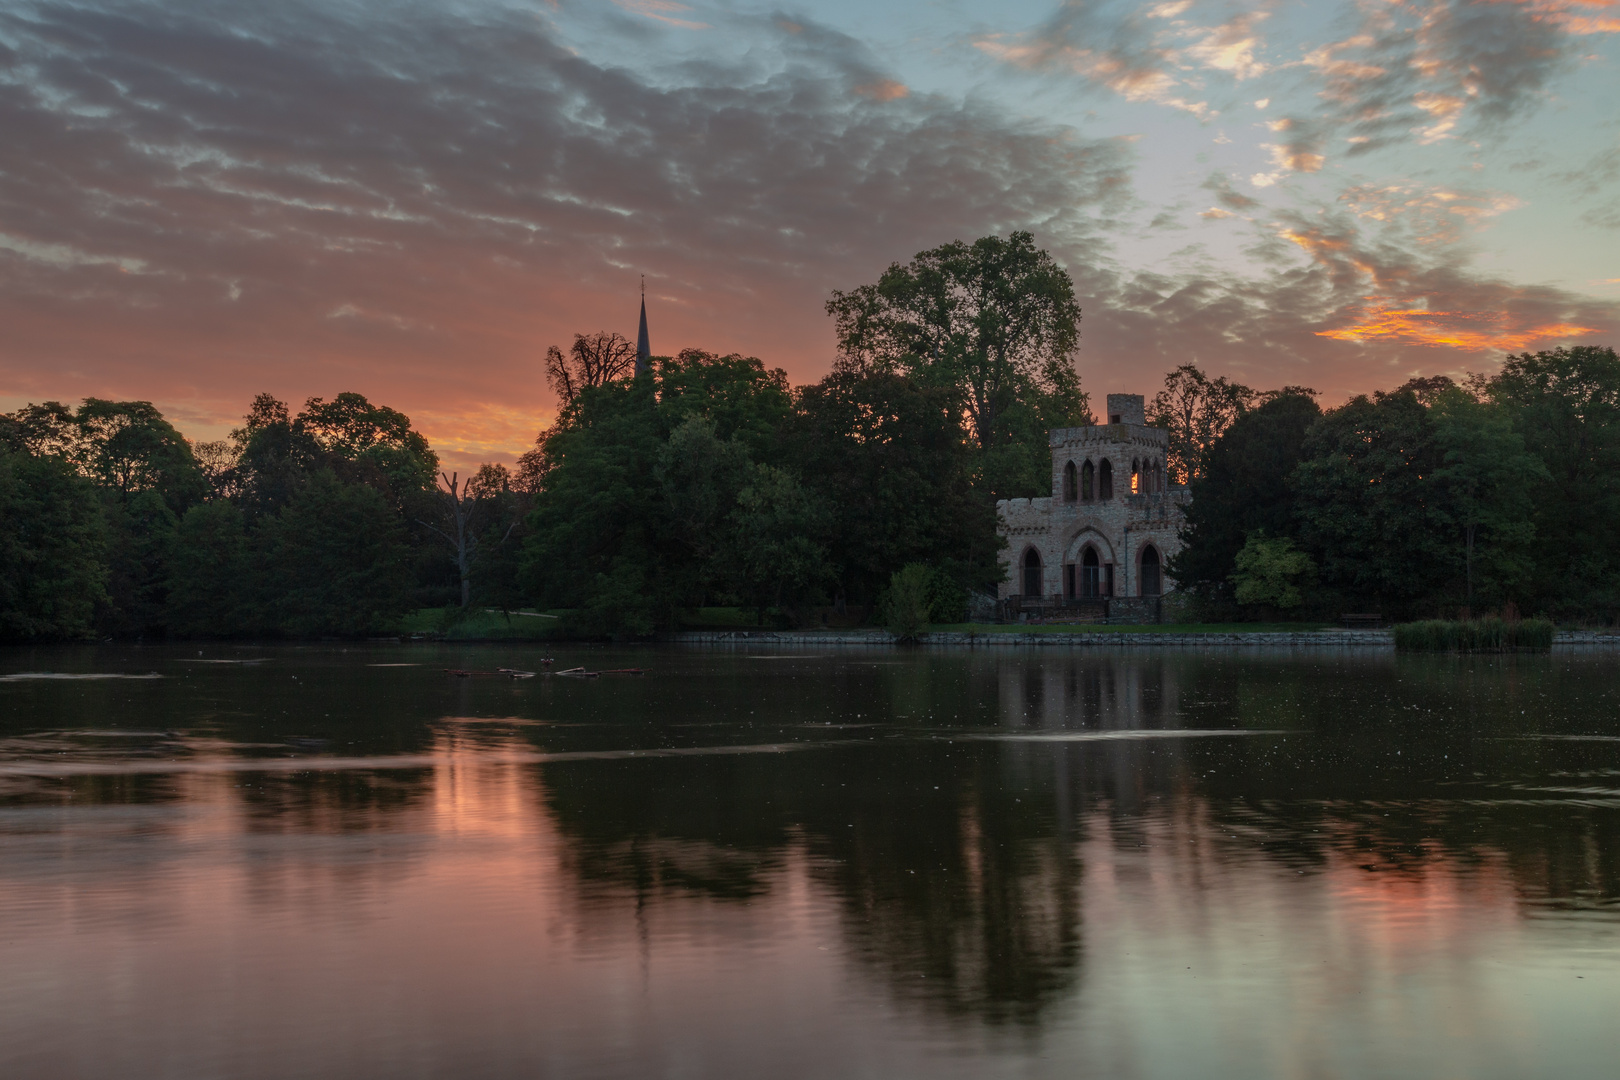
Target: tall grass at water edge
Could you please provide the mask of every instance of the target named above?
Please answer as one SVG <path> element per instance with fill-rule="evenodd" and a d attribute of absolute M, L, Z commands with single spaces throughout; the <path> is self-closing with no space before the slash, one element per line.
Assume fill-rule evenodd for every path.
<path fill-rule="evenodd" d="M 1552 645 L 1554 625 L 1546 619 L 1506 620 L 1493 617 L 1471 620 L 1429 620 L 1396 625 L 1394 629 L 1394 640 L 1397 651 L 1432 652 L 1549 651 Z"/>

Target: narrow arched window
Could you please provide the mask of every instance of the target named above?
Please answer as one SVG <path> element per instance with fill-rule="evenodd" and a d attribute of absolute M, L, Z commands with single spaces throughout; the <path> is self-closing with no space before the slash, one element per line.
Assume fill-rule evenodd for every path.
<path fill-rule="evenodd" d="M 1160 557 L 1155 547 L 1149 545 L 1143 549 L 1140 559 L 1140 596 L 1159 596 L 1162 591 L 1162 571 Z"/>
<path fill-rule="evenodd" d="M 1081 501 L 1092 501 L 1095 496 L 1094 482 L 1095 478 L 1095 470 L 1092 462 L 1087 459 L 1081 470 Z"/>
<path fill-rule="evenodd" d="M 1134 495 L 1142 493 L 1142 479 L 1141 464 L 1139 459 L 1133 459 L 1131 465 L 1130 488 L 1130 493 Z"/>
<path fill-rule="evenodd" d="M 1023 595 L 1035 597 L 1042 595 L 1042 584 L 1041 561 L 1037 552 L 1032 548 L 1025 553 L 1023 568 Z"/>
<path fill-rule="evenodd" d="M 1077 499 L 1078 489 L 1077 473 L 1074 463 L 1071 461 L 1066 463 L 1063 472 L 1062 497 L 1064 501 L 1073 502 Z"/>
<path fill-rule="evenodd" d="M 1113 496 L 1113 487 L 1112 468 L 1109 460 L 1103 459 L 1100 463 L 1098 469 L 1098 498 L 1103 501 L 1110 500 Z"/>

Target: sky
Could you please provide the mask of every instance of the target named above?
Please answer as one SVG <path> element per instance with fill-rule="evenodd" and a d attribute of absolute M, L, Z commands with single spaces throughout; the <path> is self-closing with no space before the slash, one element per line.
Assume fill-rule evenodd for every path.
<path fill-rule="evenodd" d="M 1259 388 L 1307 384 L 1329 405 L 1421 375 L 1493 370 L 1506 353 L 1620 340 L 1620 0 L 1459 0 L 1284 3 L 827 0 L 799 9 L 743 1 L 263 0 L 0 0 L 0 408 L 92 396 L 153 401 L 192 439 L 222 438 L 261 390 L 293 403 L 352 390 L 408 413 L 452 468 L 517 458 L 556 412 L 542 372 L 545 347 L 603 329 L 633 337 L 643 276 L 654 353 L 695 347 L 757 356 L 801 384 L 822 377 L 835 359 L 828 293 L 872 281 L 890 264 L 948 241 L 1026 229 L 1071 272 L 1084 315 L 1077 365 L 1089 393 L 1154 393 L 1167 370 L 1187 361 Z"/>

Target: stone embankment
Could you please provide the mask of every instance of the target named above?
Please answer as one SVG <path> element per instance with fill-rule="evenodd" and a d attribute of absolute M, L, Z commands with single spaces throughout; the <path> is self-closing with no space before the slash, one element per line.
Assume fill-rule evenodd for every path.
<path fill-rule="evenodd" d="M 923 634 L 918 642 L 923 646 L 1108 648 L 1127 649 L 1266 647 L 1393 650 L 1393 634 L 1386 630 L 1324 630 L 1289 632 L 1202 632 L 1146 631 L 1124 632 L 992 632 L 946 631 Z M 896 640 L 886 631 L 688 631 L 668 635 L 664 640 L 681 644 L 724 645 L 892 645 Z M 1554 638 L 1554 649 L 1620 648 L 1620 635 L 1590 631 L 1558 631 Z"/>

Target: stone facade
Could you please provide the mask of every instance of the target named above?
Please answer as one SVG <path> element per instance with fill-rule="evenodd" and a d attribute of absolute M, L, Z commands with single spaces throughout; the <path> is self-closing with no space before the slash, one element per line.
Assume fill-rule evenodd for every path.
<path fill-rule="evenodd" d="M 1142 395 L 1107 395 L 1108 424 L 1053 430 L 1048 434 L 1052 455 L 1052 497 L 997 501 L 1007 580 L 1000 585 L 999 598 L 1064 602 L 1160 596 L 1174 587 L 1163 570 L 1165 560 L 1180 550 L 1179 531 L 1187 498 L 1186 488 L 1167 484 L 1164 464 L 1168 448 L 1168 433 L 1146 425 Z"/>

